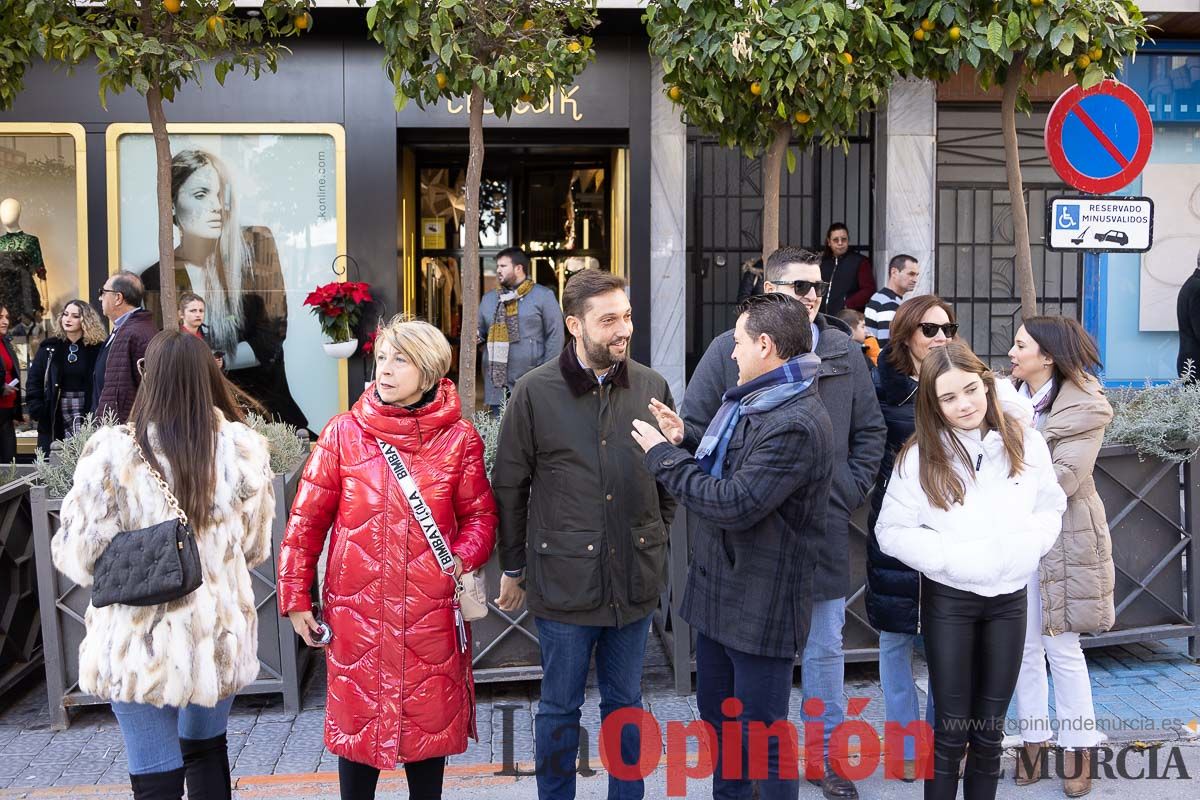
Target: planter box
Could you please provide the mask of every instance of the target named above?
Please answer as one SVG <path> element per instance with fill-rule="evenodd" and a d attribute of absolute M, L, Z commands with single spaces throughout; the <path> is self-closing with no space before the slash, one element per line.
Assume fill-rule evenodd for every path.
<path fill-rule="evenodd" d="M 34 469 L 30 466 L 17 466 L 16 479 L 0 486 L 0 698 L 42 668 L 42 646 L 34 555 L 34 540 L 30 501 L 30 480 Z"/>
<path fill-rule="evenodd" d="M 1116 622 L 1112 630 L 1101 635 L 1080 637 L 1084 647 L 1181 637 L 1189 638 L 1189 654 L 1193 659 L 1200 658 L 1200 571 L 1197 566 L 1198 551 L 1195 538 L 1200 532 L 1200 476 L 1194 463 L 1173 464 L 1151 457 L 1141 461 L 1133 447 L 1103 446 L 1093 474 L 1110 527 L 1116 576 L 1115 589 Z"/>
<path fill-rule="evenodd" d="M 104 704 L 106 700 L 81 692 L 78 685 L 78 649 L 85 634 L 84 617 L 90 602 L 90 588 L 78 586 L 54 569 L 50 551 L 50 540 L 58 529 L 61 500 L 47 498 L 44 487 L 33 487 L 31 494 L 38 586 L 45 651 L 45 670 L 52 729 L 63 730 L 69 726 L 68 709 L 73 706 Z M 298 714 L 301 698 L 300 685 L 314 653 L 295 633 L 291 625 L 279 616 L 275 590 L 276 563 L 290 507 L 295 494 L 302 467 L 297 467 L 292 473 L 276 475 L 274 483 L 276 507 L 270 559 L 250 571 L 258 615 L 258 639 L 259 677 L 238 694 L 283 693 L 285 713 Z"/>

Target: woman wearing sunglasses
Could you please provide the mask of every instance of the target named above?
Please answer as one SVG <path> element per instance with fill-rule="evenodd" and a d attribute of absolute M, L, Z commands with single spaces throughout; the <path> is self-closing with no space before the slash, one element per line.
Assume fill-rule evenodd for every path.
<path fill-rule="evenodd" d="M 903 727 L 921 719 L 917 690 L 912 671 L 912 654 L 921 630 L 919 608 L 919 573 L 880 550 L 875 534 L 875 525 L 892 472 L 896 455 L 915 430 L 915 402 L 921 365 L 929 354 L 956 338 L 957 328 L 953 307 L 935 295 L 920 295 L 902 302 L 891 323 L 889 342 L 877 357 L 876 388 L 887 429 L 886 448 L 870 503 L 866 606 L 870 623 L 880 632 L 879 666 L 887 720 Z M 915 779 L 915 744 L 911 738 L 905 741 L 903 779 Z M 932 693 L 927 695 L 926 720 L 933 724 Z"/>
<path fill-rule="evenodd" d="M 76 432 L 93 403 L 93 376 L 96 359 L 106 339 L 106 335 L 98 315 L 88 303 L 77 298 L 67 303 L 57 318 L 50 337 L 42 342 L 28 371 L 26 402 L 31 418 L 38 422 L 38 451 L 48 456 L 53 441 L 64 439 Z"/>

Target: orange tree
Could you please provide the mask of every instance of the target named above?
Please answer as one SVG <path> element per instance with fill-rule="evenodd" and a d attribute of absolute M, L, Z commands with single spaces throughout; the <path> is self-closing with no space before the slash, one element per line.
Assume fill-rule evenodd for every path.
<path fill-rule="evenodd" d="M 762 247 L 764 258 L 779 246 L 779 196 L 781 172 L 785 156 L 789 170 L 795 169 L 795 155 L 789 144 L 845 147 L 848 134 L 855 129 L 861 114 L 874 108 L 900 70 L 912 67 L 912 55 L 908 33 L 901 25 L 903 7 L 889 0 L 788 0 L 652 0 L 645 13 L 652 55 L 662 61 L 667 96 L 680 107 L 685 121 L 718 138 L 724 146 L 741 148 L 751 158 L 764 153 Z"/>
<path fill-rule="evenodd" d="M 264 68 L 275 72 L 281 54 L 287 50 L 275 40 L 310 29 L 312 20 L 305 0 L 266 0 L 252 12 L 235 12 L 233 0 L 109 0 L 102 4 L 87 4 L 62 0 L 30 0 L 29 6 L 43 6 L 50 14 L 40 29 L 46 58 L 67 64 L 72 70 L 83 63 L 98 70 L 100 101 L 104 106 L 108 95 L 132 89 L 145 97 L 156 153 L 159 258 L 163 320 L 174 320 L 176 299 L 171 194 L 171 155 L 163 103 L 173 101 L 179 89 L 189 82 L 200 84 L 203 63 L 209 63 L 219 84 L 235 68 L 256 79 Z"/>
<path fill-rule="evenodd" d="M 475 327 L 480 297 L 479 268 L 480 187 L 484 157 L 483 116 L 486 102 L 498 117 L 508 117 L 518 102 L 540 105 L 548 101 L 552 90 L 572 82 L 593 56 L 592 39 L 583 34 L 597 24 L 594 0 L 378 0 L 366 13 L 371 36 L 385 49 L 384 69 L 395 87 L 395 104 L 398 111 L 411 100 L 422 106 L 457 97 L 469 98 L 469 154 L 465 191 L 466 195 L 464 256 L 462 264 L 463 306 L 460 342 L 459 387 L 465 419 L 474 415 L 476 358 Z"/>
<path fill-rule="evenodd" d="M 1147 34 L 1142 14 L 1131 0 L 912 0 L 904 9 L 914 57 L 913 74 L 940 80 L 968 65 L 976 70 L 980 88 L 1002 87 L 1002 122 L 1007 180 L 1011 201 L 1014 231 L 1016 281 L 1024 317 L 1038 313 L 1027 211 L 1024 199 L 1015 112 L 1032 110 L 1027 89 L 1042 76 L 1055 73 L 1073 77 L 1086 90 L 1118 71 L 1125 57 L 1132 56 Z"/>
<path fill-rule="evenodd" d="M 0 0 L 0 110 L 10 109 L 16 96 L 22 89 L 24 74 L 34 57 L 41 53 L 44 42 L 39 30 L 51 13 L 50 4 L 41 2 L 28 2 L 24 0 Z"/>

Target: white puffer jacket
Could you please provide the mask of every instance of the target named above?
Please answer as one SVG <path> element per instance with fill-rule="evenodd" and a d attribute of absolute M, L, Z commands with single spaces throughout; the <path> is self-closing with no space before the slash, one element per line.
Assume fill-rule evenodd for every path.
<path fill-rule="evenodd" d="M 954 433 L 970 455 L 972 465 L 959 464 L 956 469 L 966 484 L 965 502 L 943 511 L 932 506 L 921 487 L 919 477 L 919 449 L 915 444 L 895 466 L 875 529 L 880 549 L 939 583 L 990 598 L 1022 589 L 1060 534 L 1067 499 L 1057 481 L 1048 447 L 1038 431 L 1020 424 L 1024 439 L 1024 469 L 1011 479 L 1007 456 L 999 432 L 991 431 L 980 440 L 979 434 Z"/>
<path fill-rule="evenodd" d="M 98 609 L 89 605 L 85 616 L 86 634 L 79 651 L 79 683 L 82 690 L 110 700 L 172 706 L 195 705 L 211 707 L 255 679 L 259 670 L 257 655 L 257 612 L 249 568 L 267 560 L 271 546 L 271 529 L 275 508 L 267 440 L 242 424 L 222 419 L 217 438 L 217 475 L 212 524 L 195 531 L 203 572 L 203 584 L 182 600 L 146 607 L 115 604 Z M 95 561 L 118 532 L 143 528 L 171 518 L 167 502 L 145 463 L 136 455 L 129 430 L 123 426 L 98 430 L 88 442 L 75 470 L 74 485 L 62 503 L 61 526 L 51 543 L 54 566 L 80 586 L 91 586 Z"/>

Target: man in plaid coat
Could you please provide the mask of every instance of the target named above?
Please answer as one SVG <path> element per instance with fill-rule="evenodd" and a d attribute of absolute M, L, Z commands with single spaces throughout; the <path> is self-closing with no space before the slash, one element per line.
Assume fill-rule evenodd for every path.
<path fill-rule="evenodd" d="M 738 364 L 739 385 L 725 393 L 722 406 L 702 436 L 661 402 L 651 404 L 660 429 L 635 420 L 634 437 L 647 453 L 645 463 L 658 482 L 700 518 L 681 613 L 697 632 L 697 699 L 701 717 L 717 735 L 717 762 L 713 782 L 714 798 L 748 791 L 748 765 L 723 764 L 722 723 L 740 718 L 744 736 L 749 722 L 786 722 L 795 655 L 804 648 L 811 613 L 813 572 L 824 529 L 833 469 L 831 423 L 815 386 L 820 360 L 812 351 L 812 334 L 806 307 L 792 297 L 778 293 L 752 297 L 736 323 L 733 358 Z M 767 779 L 759 782 L 761 799 L 796 798 L 798 790 L 797 754 L 792 743 L 773 740 L 768 751 Z M 741 705 L 722 707 L 727 698 L 735 698 Z"/>

